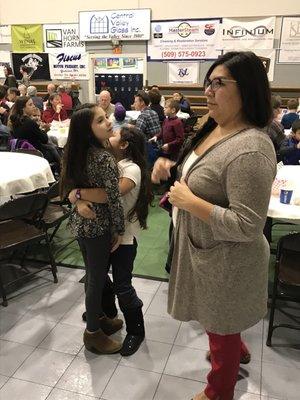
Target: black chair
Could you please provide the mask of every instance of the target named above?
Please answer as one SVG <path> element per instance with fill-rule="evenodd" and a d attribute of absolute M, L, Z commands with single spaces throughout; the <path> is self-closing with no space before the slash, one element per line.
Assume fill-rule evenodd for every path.
<path fill-rule="evenodd" d="M 277 248 L 274 279 L 269 324 L 266 346 L 271 346 L 272 335 L 274 330 L 280 327 L 288 328 L 298 330 L 300 330 L 300 325 L 282 324 L 274 325 L 274 317 L 277 300 L 283 300 L 300 303 L 300 233 L 294 233 L 281 237 L 278 242 Z"/>
<path fill-rule="evenodd" d="M 51 252 L 49 239 L 47 234 L 42 225 L 42 218 L 48 203 L 47 195 L 43 193 L 34 193 L 10 201 L 0 206 L 0 289 L 3 301 L 2 305 L 6 307 L 8 303 L 7 302 L 6 288 L 11 285 L 44 270 L 50 269 L 53 275 L 54 283 L 58 283 L 57 274 L 57 268 Z M 31 272 L 25 267 L 21 265 L 17 265 L 6 261 L 6 257 L 17 250 L 26 250 L 32 244 L 41 242 L 45 240 L 50 263 L 50 266 L 41 267 Z M 20 269 L 27 274 L 3 284 L 2 267 L 11 267 Z"/>
<path fill-rule="evenodd" d="M 0 151 L 9 151 L 9 134 L 3 133 L 5 132 L 0 132 Z"/>
<path fill-rule="evenodd" d="M 44 157 L 41 151 L 40 151 L 36 149 L 25 149 L 20 148 L 13 150 L 13 152 L 22 153 L 31 155 L 38 156 L 42 158 Z"/>

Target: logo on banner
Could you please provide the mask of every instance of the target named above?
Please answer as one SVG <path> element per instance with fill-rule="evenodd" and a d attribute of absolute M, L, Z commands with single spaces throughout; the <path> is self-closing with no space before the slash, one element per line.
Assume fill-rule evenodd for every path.
<path fill-rule="evenodd" d="M 178 71 L 178 76 L 182 78 L 182 77 L 187 76 L 189 75 L 188 68 L 179 68 Z"/>
<path fill-rule="evenodd" d="M 291 21 L 290 26 L 290 30 L 289 34 L 290 38 L 295 39 L 299 39 L 300 37 L 300 21 Z"/>
<path fill-rule="evenodd" d="M 43 59 L 39 56 L 38 55 L 33 53 L 34 54 L 28 54 L 22 58 L 22 61 L 24 65 L 31 68 L 31 72 L 29 73 L 30 77 L 38 68 L 43 66 Z"/>
<path fill-rule="evenodd" d="M 214 24 L 205 24 L 205 26 L 204 33 L 209 36 L 213 35 L 215 32 L 215 28 Z"/>
<path fill-rule="evenodd" d="M 93 34 L 108 34 L 109 32 L 109 20 L 107 16 L 99 17 L 101 16 L 97 17 L 94 15 L 93 15 L 90 20 L 90 33 Z"/>
<path fill-rule="evenodd" d="M 273 28 L 269 29 L 265 26 L 261 25 L 251 29 L 247 29 L 240 26 L 234 26 L 228 29 L 223 29 L 223 35 L 228 35 L 232 37 L 233 38 L 241 38 L 246 36 L 250 36 L 258 38 L 263 37 L 269 34 L 274 34 L 274 30 Z"/>
<path fill-rule="evenodd" d="M 184 23 L 180 23 L 177 27 L 170 27 L 169 29 L 169 33 L 174 34 L 178 34 L 180 37 L 185 38 L 189 36 L 190 34 L 195 33 L 199 33 L 199 27 L 197 26 L 192 26 L 188 23 L 186 22 L 182 22 Z"/>
<path fill-rule="evenodd" d="M 62 47 L 63 40 L 62 39 L 62 30 L 60 29 L 46 29 L 46 47 L 51 48 L 58 48 Z"/>

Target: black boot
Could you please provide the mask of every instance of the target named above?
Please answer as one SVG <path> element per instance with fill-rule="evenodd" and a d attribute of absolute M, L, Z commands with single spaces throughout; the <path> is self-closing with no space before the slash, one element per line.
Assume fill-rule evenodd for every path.
<path fill-rule="evenodd" d="M 144 321 L 143 317 L 142 308 L 136 308 L 134 309 L 124 310 L 123 312 L 126 323 L 127 334 L 120 352 L 121 356 L 129 356 L 135 353 L 138 349 L 143 341 L 145 336 Z"/>

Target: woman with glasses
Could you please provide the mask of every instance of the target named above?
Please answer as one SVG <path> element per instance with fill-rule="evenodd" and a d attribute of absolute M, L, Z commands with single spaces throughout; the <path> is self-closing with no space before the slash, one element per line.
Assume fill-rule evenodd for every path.
<path fill-rule="evenodd" d="M 169 200 L 173 207 L 174 246 L 169 287 L 168 312 L 176 319 L 183 321 L 197 320 L 204 327 L 208 336 L 210 350 L 206 357 L 211 363 L 211 370 L 207 377 L 207 385 L 204 391 L 194 396 L 193 400 L 232 400 L 240 363 L 249 363 L 251 356 L 246 346 L 241 340 L 241 332 L 257 324 L 267 311 L 267 293 L 269 246 L 263 234 L 272 184 L 276 171 L 276 159 L 272 143 L 262 129 L 269 124 L 272 117 L 269 82 L 263 64 L 255 54 L 250 52 L 230 52 L 219 58 L 209 69 L 205 81 L 205 90 L 209 111 L 209 117 L 206 123 L 184 149 L 177 163 L 161 158 L 157 160 L 152 173 L 153 182 L 174 178 L 169 194 Z"/>

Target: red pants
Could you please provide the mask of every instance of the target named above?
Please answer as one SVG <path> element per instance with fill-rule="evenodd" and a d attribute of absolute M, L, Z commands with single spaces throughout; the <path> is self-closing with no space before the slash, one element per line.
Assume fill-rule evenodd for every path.
<path fill-rule="evenodd" d="M 208 332 L 207 333 L 209 337 L 210 355 L 212 368 L 207 377 L 208 384 L 205 389 L 205 395 L 211 400 L 232 400 L 234 395 L 234 390 L 237 380 L 241 357 L 249 353 L 249 352 L 245 344 L 241 341 L 241 337 L 240 333 L 229 335 L 220 335 Z"/>

